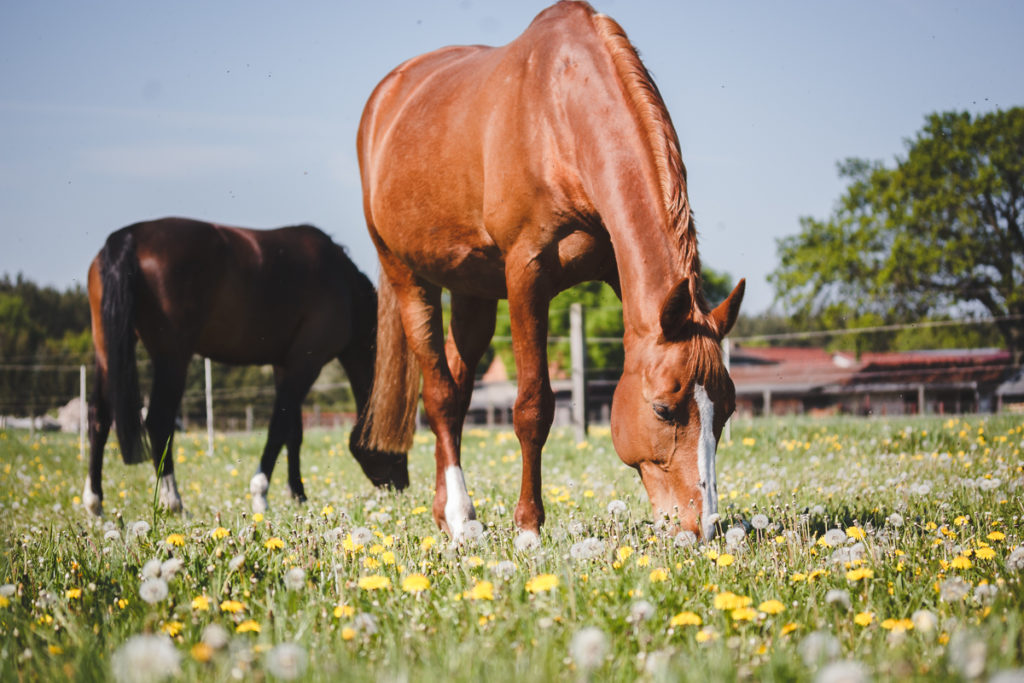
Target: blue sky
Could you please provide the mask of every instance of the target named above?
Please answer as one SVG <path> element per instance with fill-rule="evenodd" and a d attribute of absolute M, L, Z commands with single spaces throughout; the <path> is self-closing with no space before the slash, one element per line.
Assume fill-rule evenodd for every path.
<path fill-rule="evenodd" d="M 503 44 L 518 35 L 546 3 L 473 0 L 434 2 L 273 2 L 230 0 L 211 2 L 53 2 L 0 3 L 0 271 L 64 288 L 84 281 L 88 264 L 110 231 L 140 220 L 175 214 L 254 228 L 313 222 L 348 247 L 358 265 L 374 279 L 378 270 L 362 217 L 354 142 L 360 111 L 373 87 L 389 70 L 408 57 L 448 44 Z M 593 3 L 622 24 L 660 86 L 680 137 L 706 265 L 748 279 L 747 312 L 763 311 L 773 300 L 765 275 L 775 267 L 777 238 L 798 232 L 800 215 L 826 216 L 842 190 L 834 164 L 850 155 L 892 161 L 930 112 L 951 109 L 979 112 L 1024 105 L 1024 2 L 746 2 L 708 3 L 619 1 Z"/>

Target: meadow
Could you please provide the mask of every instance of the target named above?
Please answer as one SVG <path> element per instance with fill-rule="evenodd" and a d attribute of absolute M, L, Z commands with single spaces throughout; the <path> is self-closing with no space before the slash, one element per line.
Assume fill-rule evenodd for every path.
<path fill-rule="evenodd" d="M 346 450 L 346 432 L 309 430 L 304 443 L 303 467 L 309 503 L 301 507 L 287 499 L 283 458 L 271 482 L 267 514 L 251 513 L 248 490 L 265 434 L 218 435 L 214 454 L 206 454 L 205 434 L 178 434 L 173 454 L 186 515 L 166 515 L 154 509 L 152 467 L 122 465 L 115 447 L 107 446 L 104 518 L 92 519 L 80 505 L 85 471 L 74 436 L 0 431 L 0 680 L 340 680 L 366 681 L 723 680 L 1024 680 L 1024 421 L 1020 416 L 818 421 L 783 419 L 737 421 L 718 455 L 721 535 L 701 545 L 655 521 L 637 475 L 616 458 L 607 429 L 592 429 L 588 443 L 576 445 L 568 432 L 552 435 L 544 459 L 546 523 L 539 547 L 518 542 L 511 520 L 521 476 L 517 442 L 510 431 L 466 430 L 462 460 L 481 526 L 456 548 L 432 521 L 433 436 L 419 432 L 410 459 L 412 486 L 401 494 L 373 489 Z"/>

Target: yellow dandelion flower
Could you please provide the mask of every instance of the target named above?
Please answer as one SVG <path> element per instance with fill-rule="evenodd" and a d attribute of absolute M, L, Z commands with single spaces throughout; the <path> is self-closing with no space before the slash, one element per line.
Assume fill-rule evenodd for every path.
<path fill-rule="evenodd" d="M 419 593 L 430 588 L 430 581 L 425 575 L 416 573 L 418 574 L 411 574 L 405 577 L 402 582 L 402 590 L 411 593 Z"/>
<path fill-rule="evenodd" d="M 909 619 L 899 619 L 887 618 L 880 623 L 881 627 L 887 630 L 898 631 L 908 631 L 914 628 L 913 622 Z"/>
<path fill-rule="evenodd" d="M 183 623 L 179 621 L 172 621 L 164 624 L 160 629 L 172 638 L 182 633 L 183 628 Z"/>
<path fill-rule="evenodd" d="M 119 598 L 117 601 L 117 606 L 121 609 L 125 609 L 129 603 L 128 602 L 127 600 L 123 598 Z"/>
<path fill-rule="evenodd" d="M 959 555 L 952 560 L 950 564 L 953 568 L 960 569 L 970 569 L 973 565 L 971 561 L 964 555 Z"/>
<path fill-rule="evenodd" d="M 767 614 L 775 615 L 780 613 L 785 610 L 785 606 L 781 601 L 774 599 L 769 599 L 771 600 L 764 601 L 758 606 L 758 610 Z"/>
<path fill-rule="evenodd" d="M 468 566 L 473 567 L 477 567 L 481 566 L 485 563 L 482 558 L 478 556 L 471 556 L 466 558 L 465 562 Z"/>
<path fill-rule="evenodd" d="M 472 589 L 463 593 L 463 598 L 471 600 L 493 600 L 493 584 L 489 581 L 481 581 L 476 583 Z"/>
<path fill-rule="evenodd" d="M 169 534 L 165 540 L 168 545 L 180 547 L 185 545 L 185 537 L 181 534 L 177 533 Z"/>
<path fill-rule="evenodd" d="M 714 630 L 709 627 L 704 629 L 699 630 L 695 635 L 695 639 L 698 643 L 702 643 L 710 641 L 715 639 L 719 636 Z"/>
<path fill-rule="evenodd" d="M 396 562 L 396 558 L 394 552 L 390 551 L 386 551 L 380 555 L 380 561 L 386 565 L 394 565 Z"/>
<path fill-rule="evenodd" d="M 373 555 L 377 555 L 381 554 L 384 550 L 384 546 L 379 543 L 375 543 L 368 548 L 367 552 Z"/>
<path fill-rule="evenodd" d="M 282 549 L 286 546 L 283 540 L 277 537 L 272 537 L 265 542 L 264 545 L 267 549 L 273 550 L 277 550 Z"/>
<path fill-rule="evenodd" d="M 230 535 L 230 531 L 223 527 L 218 527 L 211 531 L 211 537 L 215 540 L 221 540 L 226 537 Z"/>
<path fill-rule="evenodd" d="M 351 627 L 344 627 L 341 632 L 341 636 L 343 640 L 348 641 L 355 639 L 356 634 L 356 630 Z"/>
<path fill-rule="evenodd" d="M 667 581 L 668 575 L 667 571 L 663 568 L 656 568 L 650 572 L 649 576 L 649 580 L 654 583 Z"/>
<path fill-rule="evenodd" d="M 807 576 L 803 573 L 798 572 L 791 575 L 790 580 L 793 583 L 801 582 L 806 580 Z"/>
<path fill-rule="evenodd" d="M 423 551 L 427 551 L 431 549 L 435 545 L 436 541 L 433 536 L 425 536 L 421 541 L 420 547 Z"/>
<path fill-rule="evenodd" d="M 254 523 L 259 523 L 263 521 L 264 517 L 265 516 L 261 513 L 254 513 L 252 518 Z"/>
<path fill-rule="evenodd" d="M 864 579 L 869 579 L 874 577 L 874 573 L 872 569 L 868 568 L 856 568 L 846 572 L 845 576 L 848 581 L 855 582 Z"/>
<path fill-rule="evenodd" d="M 874 618 L 874 613 L 870 612 L 860 612 L 854 616 L 854 623 L 860 626 L 865 627 L 869 625 L 873 622 Z"/>
<path fill-rule="evenodd" d="M 866 536 L 865 532 L 862 528 L 855 526 L 851 526 L 845 530 L 847 536 L 859 540 L 863 540 Z"/>
<path fill-rule="evenodd" d="M 798 629 L 800 625 L 795 622 L 790 622 L 785 624 L 781 630 L 781 635 L 785 636 L 789 634 Z"/>
<path fill-rule="evenodd" d="M 366 590 L 372 590 L 387 589 L 391 587 L 391 582 L 388 577 L 380 575 L 370 575 L 360 577 L 358 581 L 359 588 Z"/>
<path fill-rule="evenodd" d="M 735 594 L 730 591 L 725 591 L 714 596 L 714 608 L 723 611 L 729 611 L 749 606 L 753 602 L 750 597 Z"/>
<path fill-rule="evenodd" d="M 70 600 L 77 599 L 81 598 L 82 594 L 82 588 L 73 588 L 66 590 L 65 597 Z"/>
<path fill-rule="evenodd" d="M 193 610 L 200 611 L 208 611 L 210 606 L 210 599 L 205 595 L 200 595 L 191 600 L 191 606 Z"/>
<path fill-rule="evenodd" d="M 349 605 L 338 605 L 333 609 L 333 614 L 335 618 L 352 617 L 355 613 L 355 608 Z"/>
<path fill-rule="evenodd" d="M 978 559 L 987 560 L 994 558 L 996 554 L 995 550 L 989 547 L 984 547 L 976 550 L 975 554 Z"/>
<path fill-rule="evenodd" d="M 703 624 L 702 617 L 691 611 L 685 611 L 677 614 L 670 619 L 670 626 L 674 627 L 683 626 L 699 626 Z"/>
<path fill-rule="evenodd" d="M 1005 539 L 1005 533 L 998 531 L 994 531 L 989 533 L 986 537 L 988 540 L 995 541 L 1001 541 Z"/>
<path fill-rule="evenodd" d="M 209 662 L 212 659 L 214 652 L 212 647 L 204 642 L 199 642 L 192 646 L 190 650 L 190 654 L 194 660 L 203 663 Z"/>
<path fill-rule="evenodd" d="M 236 628 L 236 633 L 253 632 L 257 633 L 261 632 L 261 627 L 259 623 L 252 619 L 241 622 Z"/>
<path fill-rule="evenodd" d="M 59 655 L 63 653 L 63 648 L 57 645 L 52 644 L 48 646 L 48 652 L 52 655 Z"/>
<path fill-rule="evenodd" d="M 536 593 L 551 590 L 555 588 L 559 585 L 559 577 L 553 574 L 541 574 L 530 579 L 525 586 L 526 590 L 531 593 Z"/>
<path fill-rule="evenodd" d="M 963 526 L 969 523 L 969 519 L 967 516 L 959 515 L 954 520 L 954 524 L 957 526 Z"/>
<path fill-rule="evenodd" d="M 419 515 L 427 512 L 428 508 L 422 505 L 418 506 L 411 510 L 411 514 L 415 515 Z"/>
<path fill-rule="evenodd" d="M 731 618 L 735 621 L 750 621 L 756 618 L 757 614 L 757 611 L 751 607 L 741 607 L 731 611 Z"/>
<path fill-rule="evenodd" d="M 8 598 L 4 596 L 0 596 L 0 608 L 5 608 L 9 606 L 10 602 Z"/>
<path fill-rule="evenodd" d="M 716 561 L 716 565 L 720 567 L 726 567 L 732 564 L 735 559 L 733 555 L 728 553 L 722 553 L 717 557 Z"/>
<path fill-rule="evenodd" d="M 633 553 L 632 547 L 628 546 L 622 546 L 617 549 L 617 557 L 620 562 L 624 561 L 630 557 Z"/>
<path fill-rule="evenodd" d="M 323 506 L 320 512 L 321 516 L 326 517 L 331 516 L 334 512 L 334 508 L 329 503 Z"/>
<path fill-rule="evenodd" d="M 376 569 L 380 567 L 381 563 L 375 558 L 370 556 L 367 556 L 362 559 L 362 563 L 365 569 Z"/>
<path fill-rule="evenodd" d="M 239 601 L 233 600 L 225 600 L 220 603 L 219 608 L 221 612 L 237 613 L 245 609 L 245 605 Z"/>

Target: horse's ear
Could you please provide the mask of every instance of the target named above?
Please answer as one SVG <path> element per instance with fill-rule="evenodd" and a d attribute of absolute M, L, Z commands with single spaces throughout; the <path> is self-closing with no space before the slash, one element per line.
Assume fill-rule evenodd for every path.
<path fill-rule="evenodd" d="M 678 339 L 681 335 L 685 324 L 692 318 L 693 304 L 690 292 L 690 283 L 687 277 L 676 284 L 666 297 L 661 309 L 660 320 L 663 336 L 667 339 Z"/>
<path fill-rule="evenodd" d="M 745 290 L 745 279 L 741 279 L 727 298 L 712 311 L 711 315 L 716 333 L 719 339 L 724 338 L 732 328 L 737 318 Z"/>

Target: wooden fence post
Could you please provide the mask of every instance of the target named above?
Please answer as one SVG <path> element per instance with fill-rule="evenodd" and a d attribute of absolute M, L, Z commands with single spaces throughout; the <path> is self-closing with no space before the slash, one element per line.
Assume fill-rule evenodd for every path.
<path fill-rule="evenodd" d="M 207 455 L 212 457 L 214 450 L 214 421 L 212 391 L 212 364 L 210 358 L 205 358 L 205 371 L 207 427 L 208 445 Z"/>

